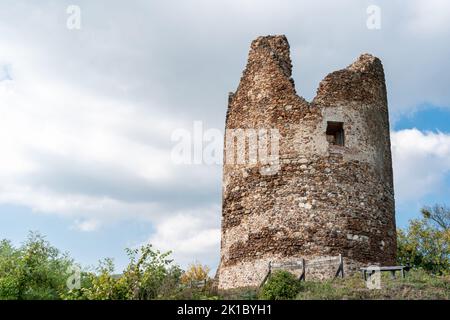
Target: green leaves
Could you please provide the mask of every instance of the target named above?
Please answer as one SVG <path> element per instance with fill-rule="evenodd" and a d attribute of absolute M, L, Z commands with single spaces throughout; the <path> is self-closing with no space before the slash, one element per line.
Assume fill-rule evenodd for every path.
<path fill-rule="evenodd" d="M 291 273 L 287 271 L 276 271 L 270 276 L 268 280 L 261 289 L 259 297 L 264 300 L 281 300 L 294 299 L 301 290 L 301 284 L 299 280 Z"/>
<path fill-rule="evenodd" d="M 67 254 L 63 254 L 38 233 L 30 233 L 24 244 L 16 248 L 7 240 L 0 241 L 0 299 L 59 299 L 76 300 L 80 299 L 99 300 L 130 300 L 165 299 L 188 298 L 204 299 L 215 298 L 215 296 L 209 294 L 210 288 L 188 289 L 182 284 L 181 279 L 183 272 L 170 258 L 171 252 L 163 252 L 156 250 L 149 244 L 139 248 L 126 250 L 129 258 L 129 264 L 121 274 L 115 274 L 115 267 L 112 259 L 107 258 L 100 261 L 98 267 L 90 271 L 82 271 Z"/>
<path fill-rule="evenodd" d="M 66 254 L 61 254 L 56 248 L 52 247 L 44 237 L 37 233 L 30 233 L 26 242 L 20 248 L 14 248 L 9 241 L 4 240 L 0 242 L 0 299 L 59 299 L 61 295 L 66 290 L 67 268 L 72 264 L 72 260 L 68 258 Z"/>
<path fill-rule="evenodd" d="M 437 205 L 432 208 L 426 207 L 422 209 L 423 218 L 412 220 L 406 230 L 398 230 L 398 249 L 397 256 L 400 264 L 409 264 L 414 267 L 423 269 L 438 274 L 450 273 L 450 230 L 448 227 L 450 224 L 450 211 L 444 206 Z"/>
<path fill-rule="evenodd" d="M 126 249 L 130 262 L 122 274 L 118 275 L 113 274 L 115 269 L 112 259 L 105 259 L 100 262 L 96 273 L 88 273 L 83 276 L 89 279 L 84 284 L 81 289 L 72 291 L 66 298 L 71 299 L 112 300 L 146 300 L 167 297 L 168 293 L 172 293 L 177 290 L 181 274 L 181 269 L 177 266 L 172 264 L 173 260 L 168 258 L 172 252 L 162 252 L 153 249 L 151 245 L 146 245 L 136 249 Z"/>

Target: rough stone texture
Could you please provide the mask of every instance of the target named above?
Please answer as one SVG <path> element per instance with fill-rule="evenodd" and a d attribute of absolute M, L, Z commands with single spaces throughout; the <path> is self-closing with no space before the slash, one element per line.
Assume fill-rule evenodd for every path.
<path fill-rule="evenodd" d="M 259 285 L 267 271 L 269 260 L 273 262 L 304 258 L 310 260 L 343 254 L 347 274 L 359 266 L 372 264 L 387 265 L 395 263 L 396 241 L 393 182 L 386 89 L 382 64 L 378 58 L 365 54 L 345 69 L 331 73 L 320 84 L 316 96 L 311 103 L 297 95 L 291 75 L 291 64 L 288 41 L 285 36 L 267 36 L 258 38 L 252 42 L 247 64 L 236 92 L 230 94 L 225 129 L 278 129 L 280 133 L 280 170 L 275 175 L 261 175 L 261 163 L 224 164 L 221 258 L 217 276 L 219 289 L 226 289 Z M 332 144 L 326 134 L 328 121 L 342 122 L 345 138 L 344 146 Z M 319 274 L 313 277 L 322 278 L 327 276 Z"/>

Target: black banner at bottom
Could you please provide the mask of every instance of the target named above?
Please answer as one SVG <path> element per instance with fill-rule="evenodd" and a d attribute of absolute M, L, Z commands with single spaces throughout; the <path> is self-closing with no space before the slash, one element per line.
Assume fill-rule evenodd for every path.
<path fill-rule="evenodd" d="M 397 301 L 387 300 L 365 301 L 361 300 L 357 301 L 242 301 L 225 300 L 221 301 L 0 301 L 0 309 L 5 318 L 8 311 L 16 317 L 28 314 L 49 319 L 63 319 L 67 317 L 73 318 L 88 319 L 95 317 L 101 319 L 108 317 L 129 319 L 138 315 L 140 319 L 256 319 L 281 319 L 294 318 L 299 319 L 312 311 L 315 317 L 346 315 L 350 317 L 357 314 L 361 317 L 368 316 L 385 318 L 388 309 L 398 309 L 404 317 L 415 315 L 422 310 L 432 310 L 436 312 L 442 311 L 444 315 L 449 309 L 450 305 L 449 301 Z"/>

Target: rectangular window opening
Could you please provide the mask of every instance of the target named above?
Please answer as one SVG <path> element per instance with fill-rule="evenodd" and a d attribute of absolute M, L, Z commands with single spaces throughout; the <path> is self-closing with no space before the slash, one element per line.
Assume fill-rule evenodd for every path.
<path fill-rule="evenodd" d="M 344 135 L 343 122 L 338 122 L 328 121 L 327 123 L 327 127 L 326 132 L 327 140 L 331 146 L 332 145 L 344 146 L 345 138 L 344 140 Z"/>

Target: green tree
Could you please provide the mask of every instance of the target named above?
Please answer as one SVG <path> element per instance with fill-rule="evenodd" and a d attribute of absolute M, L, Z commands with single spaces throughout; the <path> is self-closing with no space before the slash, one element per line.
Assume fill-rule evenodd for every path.
<path fill-rule="evenodd" d="M 162 253 L 158 250 L 154 250 L 150 243 L 138 249 L 127 249 L 130 262 L 123 276 L 130 289 L 130 298 L 141 300 L 145 300 L 163 298 L 177 290 L 182 272 L 178 266 L 173 264 L 173 260 L 169 258 L 171 251 Z"/>
<path fill-rule="evenodd" d="M 66 254 L 62 254 L 38 233 L 30 233 L 26 242 L 20 248 L 14 248 L 10 242 L 5 240 L 0 242 L 0 299 L 59 299 L 63 293 L 68 290 L 66 284 L 68 276 L 67 269 L 74 263 Z"/>
<path fill-rule="evenodd" d="M 80 289 L 75 289 L 70 291 L 69 295 L 67 295 L 66 299 L 77 299 L 100 300 L 123 300 L 128 298 L 126 284 L 121 281 L 120 276 L 114 274 L 115 267 L 112 259 L 106 258 L 99 262 L 99 265 L 94 272 L 87 272 L 82 275 L 82 285 Z"/>
<path fill-rule="evenodd" d="M 101 261 L 99 266 L 95 272 L 88 273 L 84 274 L 85 280 L 81 289 L 72 290 L 66 299 L 115 300 L 145 300 L 163 298 L 169 298 L 176 295 L 179 289 L 180 279 L 182 272 L 178 266 L 173 264 L 173 260 L 168 258 L 171 253 L 169 252 L 162 253 L 158 250 L 154 250 L 151 245 L 145 245 L 138 249 L 127 249 L 127 253 L 130 261 L 123 273 L 119 275 L 114 274 L 115 268 L 112 259 L 105 259 Z"/>
<path fill-rule="evenodd" d="M 409 264 L 414 267 L 421 268 L 437 274 L 450 273 L 450 210 L 446 207 L 442 205 L 437 205 L 433 207 L 424 207 L 421 211 L 423 218 L 411 220 L 406 230 L 398 230 L 398 252 L 397 254 L 399 263 L 404 264 Z"/>

